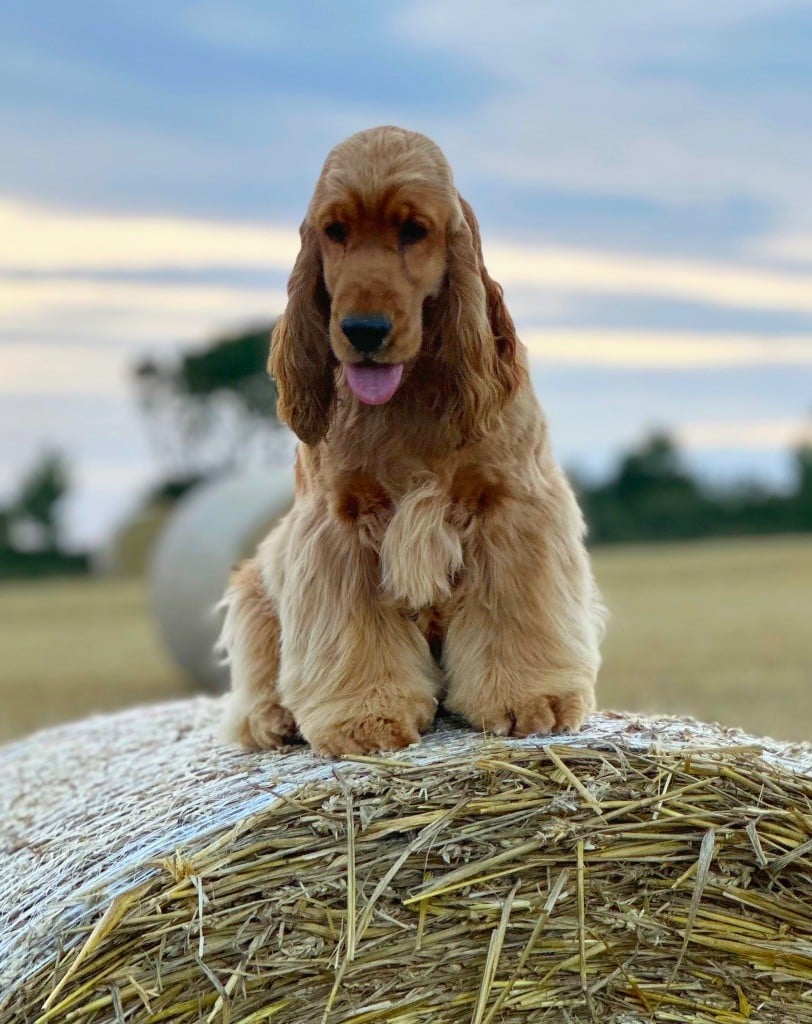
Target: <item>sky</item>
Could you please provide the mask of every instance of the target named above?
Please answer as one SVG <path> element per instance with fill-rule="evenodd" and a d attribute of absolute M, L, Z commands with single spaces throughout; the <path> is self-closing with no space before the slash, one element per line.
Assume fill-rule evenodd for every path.
<path fill-rule="evenodd" d="M 349 133 L 378 124 L 396 123 L 432 136 L 450 158 L 458 186 L 478 212 L 488 270 L 500 281 L 532 359 L 533 382 L 550 419 L 554 447 L 563 464 L 598 476 L 651 429 L 668 428 L 683 446 L 692 467 L 716 483 L 750 478 L 781 486 L 790 478 L 789 448 L 809 433 L 812 406 L 812 10 L 808 3 L 752 0 L 630 2 L 430 0 L 158 2 L 13 1 L 0 4 L 0 496 L 7 494 L 40 451 L 58 446 L 71 457 L 77 486 L 66 512 L 75 543 L 98 543 L 131 510 L 159 470 L 135 404 L 129 374 L 140 356 L 169 356 L 224 331 L 267 320 L 283 309 L 285 282 L 297 250 L 297 229 L 327 151 Z"/>

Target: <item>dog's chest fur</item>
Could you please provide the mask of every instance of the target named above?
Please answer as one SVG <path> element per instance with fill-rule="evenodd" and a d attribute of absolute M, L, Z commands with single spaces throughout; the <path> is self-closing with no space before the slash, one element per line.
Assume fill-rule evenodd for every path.
<path fill-rule="evenodd" d="M 442 612 L 463 579 L 466 549 L 474 536 L 479 522 L 507 498 L 506 486 L 495 471 L 487 472 L 477 465 L 464 464 L 444 473 L 435 473 L 425 469 L 414 473 L 404 480 L 381 480 L 365 470 L 351 470 L 336 476 L 331 487 L 331 512 L 355 531 L 362 545 L 377 556 L 382 595 L 426 619 L 426 632 L 438 633 Z"/>

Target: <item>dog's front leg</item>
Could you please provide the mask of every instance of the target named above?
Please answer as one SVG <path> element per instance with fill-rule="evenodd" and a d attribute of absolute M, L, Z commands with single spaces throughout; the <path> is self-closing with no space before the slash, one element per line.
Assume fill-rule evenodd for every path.
<path fill-rule="evenodd" d="M 364 542 L 353 526 L 328 515 L 319 523 L 303 523 L 301 536 L 290 537 L 289 559 L 279 599 L 282 645 L 279 690 L 283 703 L 292 710 L 303 737 L 320 753 L 337 756 L 397 749 L 416 741 L 433 720 L 440 677 L 424 637 L 404 611 L 381 597 L 377 552 Z"/>
<path fill-rule="evenodd" d="M 229 664 L 231 687 L 221 728 L 222 738 L 250 749 L 273 749 L 292 741 L 298 731 L 291 711 L 281 704 L 277 690 L 280 644 L 280 631 L 275 592 L 279 573 L 278 564 L 286 546 L 290 522 L 289 516 L 266 539 L 257 557 L 244 563 L 233 573 L 222 604 L 226 612 L 218 647 Z"/>
<path fill-rule="evenodd" d="M 499 734 L 520 736 L 578 729 L 594 704 L 594 685 L 600 661 L 599 644 L 602 633 L 602 609 L 582 541 L 583 524 L 575 502 L 564 478 L 555 473 L 548 478 L 549 494 L 503 499 L 496 508 L 479 516 L 472 526 L 466 548 L 466 572 L 445 642 L 444 665 L 448 675 L 447 708 L 469 720 L 475 727 Z"/>

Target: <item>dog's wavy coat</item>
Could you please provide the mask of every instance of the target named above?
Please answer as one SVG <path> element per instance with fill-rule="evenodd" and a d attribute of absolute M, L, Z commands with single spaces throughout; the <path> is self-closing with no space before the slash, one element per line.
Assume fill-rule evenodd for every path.
<path fill-rule="evenodd" d="M 289 282 L 288 304 L 273 333 L 270 369 L 279 386 L 279 415 L 298 435 L 295 506 L 230 581 L 222 643 L 231 665 L 232 690 L 225 723 L 226 736 L 252 748 L 276 747 L 299 733 L 323 754 L 340 755 L 399 748 L 415 741 L 433 720 L 439 700 L 478 729 L 517 736 L 577 729 L 592 706 L 602 632 L 602 608 L 583 543 L 584 523 L 570 488 L 551 453 L 546 424 L 530 386 L 526 355 L 497 285 L 484 268 L 478 228 L 471 207 L 457 194 L 447 162 L 437 146 L 421 135 L 390 127 L 361 132 L 337 146 L 327 158 L 301 231 L 301 249 Z"/>

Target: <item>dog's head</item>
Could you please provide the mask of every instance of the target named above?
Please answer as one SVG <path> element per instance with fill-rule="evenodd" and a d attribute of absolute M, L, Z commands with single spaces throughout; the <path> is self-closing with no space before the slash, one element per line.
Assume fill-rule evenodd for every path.
<path fill-rule="evenodd" d="M 516 339 L 512 320 L 504 305 L 501 288 L 488 275 L 483 264 L 478 227 L 471 208 L 457 193 L 448 163 L 436 144 L 419 134 L 388 126 L 361 132 L 338 145 L 327 158 L 301 230 L 301 248 L 288 286 L 288 304 L 273 333 L 270 368 L 279 386 L 279 414 L 310 445 L 320 440 L 328 426 L 338 375 L 358 403 L 384 405 L 394 397 L 422 355 L 431 355 L 443 380 L 446 414 L 457 421 L 462 437 L 472 437 L 485 430 L 515 384 Z"/>

